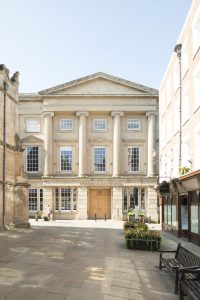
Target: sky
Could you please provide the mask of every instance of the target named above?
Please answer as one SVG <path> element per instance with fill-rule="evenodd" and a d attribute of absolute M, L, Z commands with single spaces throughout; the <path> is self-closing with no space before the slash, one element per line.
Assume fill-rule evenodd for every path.
<path fill-rule="evenodd" d="M 154 88 L 158 89 L 191 4 L 193 0 L 5 0 L 0 0 L 1 23 L 0 28 L 0 64 L 5 64 L 11 75 L 16 71 L 20 71 L 20 92 L 32 93 L 98 72 L 102 72 Z"/>

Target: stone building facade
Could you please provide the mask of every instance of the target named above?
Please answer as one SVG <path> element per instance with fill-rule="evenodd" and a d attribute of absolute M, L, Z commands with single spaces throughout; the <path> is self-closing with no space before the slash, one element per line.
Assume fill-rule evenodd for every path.
<path fill-rule="evenodd" d="M 104 218 L 122 220 L 130 207 L 142 210 L 154 220 L 158 221 L 157 204 L 157 197 L 154 187 L 157 183 L 158 171 L 158 91 L 150 88 L 103 73 L 97 73 L 92 75 L 41 91 L 35 94 L 20 94 L 19 120 L 20 136 L 24 150 L 24 164 L 31 186 L 29 190 L 29 213 L 33 216 L 37 210 L 41 214 L 47 211 L 48 205 L 52 208 L 55 219 L 99 219 Z"/>
<path fill-rule="evenodd" d="M 12 224 L 16 226 L 29 226 L 28 219 L 28 182 L 23 170 L 23 166 L 22 149 L 20 143 L 18 128 L 18 109 L 19 105 L 18 94 L 18 72 L 15 73 L 11 79 L 9 76 L 9 70 L 4 65 L 0 65 L 0 142 L 0 227 L 4 228 Z"/>
<path fill-rule="evenodd" d="M 160 108 L 159 112 L 160 118 L 160 182 L 164 182 L 169 184 L 169 192 L 161 197 L 162 211 L 162 218 L 163 228 L 167 229 L 179 236 L 186 236 L 191 240 L 198 241 L 200 245 L 200 143 L 200 2 L 197 0 L 193 0 L 191 7 L 179 37 L 175 48 L 167 68 L 159 90 L 159 98 Z"/>

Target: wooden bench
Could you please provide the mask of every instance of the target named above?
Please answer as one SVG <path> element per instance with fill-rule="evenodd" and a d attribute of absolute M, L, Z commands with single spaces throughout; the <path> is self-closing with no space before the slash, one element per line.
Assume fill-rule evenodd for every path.
<path fill-rule="evenodd" d="M 199 300 L 200 298 L 200 268 L 196 269 L 184 268 L 180 268 L 179 271 L 179 282 L 180 300 L 183 300 L 185 295 L 189 296 L 196 300 Z"/>
<path fill-rule="evenodd" d="M 179 243 L 176 250 L 160 250 L 160 258 L 159 267 L 160 269 L 165 268 L 167 268 L 171 273 L 171 274 L 175 276 L 175 286 L 174 290 L 175 294 L 178 294 L 179 280 L 179 269 L 182 268 L 186 268 L 192 270 L 200 268 L 200 257 L 197 256 L 185 248 Z M 174 257 L 163 257 L 164 252 L 166 254 L 172 253 L 176 253 Z"/>

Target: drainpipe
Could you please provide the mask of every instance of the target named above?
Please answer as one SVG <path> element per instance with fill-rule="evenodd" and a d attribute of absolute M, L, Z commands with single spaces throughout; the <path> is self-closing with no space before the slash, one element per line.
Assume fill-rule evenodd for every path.
<path fill-rule="evenodd" d="M 4 80 L 3 86 L 4 84 L 4 99 L 3 116 L 3 179 L 2 177 L 3 183 L 2 200 L 2 229 L 5 229 L 5 200 L 6 182 L 6 100 L 7 88 L 7 84 Z"/>
<path fill-rule="evenodd" d="M 182 44 L 177 44 L 175 47 L 174 52 L 176 52 L 179 64 L 179 171 L 182 166 L 182 92 L 181 71 L 181 54 Z"/>

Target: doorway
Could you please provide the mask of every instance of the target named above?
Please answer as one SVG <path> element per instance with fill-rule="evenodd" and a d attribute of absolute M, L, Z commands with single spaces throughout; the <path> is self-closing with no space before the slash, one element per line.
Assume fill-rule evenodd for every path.
<path fill-rule="evenodd" d="M 111 190 L 109 189 L 90 189 L 89 194 L 89 219 L 95 219 L 95 215 L 96 217 L 96 219 L 104 219 L 106 216 L 106 219 L 110 219 L 111 217 Z"/>

